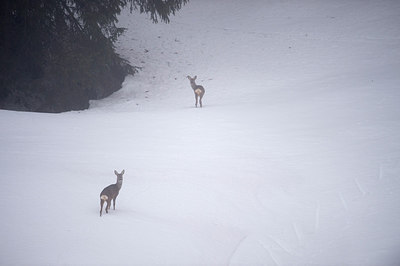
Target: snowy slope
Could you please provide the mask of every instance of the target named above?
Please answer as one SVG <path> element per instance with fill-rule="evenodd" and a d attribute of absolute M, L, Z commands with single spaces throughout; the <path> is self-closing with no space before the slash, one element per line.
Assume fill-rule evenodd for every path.
<path fill-rule="evenodd" d="M 158 264 L 205 265 L 397 265 L 400 261 L 400 180 L 400 89 L 400 27 L 400 1 L 273 1 L 190 1 L 168 24 L 152 24 L 145 15 L 121 14 L 120 24 L 129 29 L 118 44 L 118 51 L 143 71 L 126 79 L 123 88 L 106 99 L 92 102 L 90 110 L 56 115 L 0 111 L 0 166 L 3 178 L 0 190 L 0 206 L 2 210 L 0 256 L 0 265 L 54 265 L 99 264 L 150 265 Z M 113 169 L 126 171 L 116 210 L 99 217 L 99 193 L 107 185 L 116 181 Z M 198 75 L 198 83 L 205 87 L 204 108 L 194 108 L 194 98 L 186 75 Z"/>

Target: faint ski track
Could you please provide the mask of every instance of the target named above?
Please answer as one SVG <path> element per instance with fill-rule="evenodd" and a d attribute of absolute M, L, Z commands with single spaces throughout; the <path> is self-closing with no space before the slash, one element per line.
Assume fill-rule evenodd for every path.
<path fill-rule="evenodd" d="M 363 196 L 365 196 L 367 193 L 365 189 L 363 188 L 359 182 L 359 181 L 356 177 L 354 180 L 356 184 L 358 189 Z"/>
<path fill-rule="evenodd" d="M 302 244 L 302 238 L 299 230 L 296 223 L 294 222 L 292 222 L 292 225 L 296 236 L 299 244 Z"/>
<path fill-rule="evenodd" d="M 227 265 L 231 265 L 231 263 L 232 259 L 241 245 L 247 238 L 248 237 L 247 235 L 245 236 L 239 240 L 237 244 L 230 255 L 229 256 L 227 260 Z"/>
<path fill-rule="evenodd" d="M 273 254 L 269 247 L 268 247 L 263 243 L 260 241 L 258 241 L 259 245 L 267 252 L 274 263 L 275 265 L 279 265 L 279 264 Z"/>
<path fill-rule="evenodd" d="M 341 201 L 342 205 L 346 212 L 347 210 L 348 212 L 348 206 L 346 200 L 344 198 L 342 193 L 341 192 L 337 193 L 339 194 L 339 197 Z"/>

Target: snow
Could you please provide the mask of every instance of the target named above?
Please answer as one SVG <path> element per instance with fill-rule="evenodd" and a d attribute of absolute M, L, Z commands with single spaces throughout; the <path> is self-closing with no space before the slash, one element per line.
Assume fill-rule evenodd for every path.
<path fill-rule="evenodd" d="M 0 191 L 1 221 L 0 265 L 156 265 L 398 265 L 400 261 L 400 137 L 400 77 L 398 71 L 400 67 L 400 1 L 291 1 L 218 1 L 204 0 L 190 2 L 172 18 L 170 24 L 153 24 L 146 15 L 123 13 L 119 25 L 129 28 L 117 45 L 118 51 L 134 65 L 143 67 L 139 74 L 126 78 L 122 89 L 106 99 L 92 102 L 88 111 L 48 114 L 0 111 L 0 167 L 3 175 Z M 99 217 L 99 194 L 103 188 L 117 180 L 113 170 L 125 170 L 124 181 L 114 210 Z M 197 82 L 206 88 L 202 108 L 194 108 L 195 98 L 186 75 L 198 76 Z"/>

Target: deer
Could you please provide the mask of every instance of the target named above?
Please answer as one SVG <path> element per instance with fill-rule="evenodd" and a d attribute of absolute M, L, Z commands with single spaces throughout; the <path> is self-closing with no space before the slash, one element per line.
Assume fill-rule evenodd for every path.
<path fill-rule="evenodd" d="M 203 86 L 199 85 L 196 84 L 195 81 L 197 79 L 197 75 L 192 78 L 188 75 L 187 77 L 189 80 L 192 88 L 194 92 L 196 101 L 195 105 L 197 109 L 198 102 L 200 103 L 200 107 L 202 107 L 202 99 L 205 93 L 205 90 Z"/>
<path fill-rule="evenodd" d="M 121 173 L 118 173 L 115 169 L 114 172 L 117 177 L 117 182 L 114 184 L 112 184 L 103 189 L 103 190 L 100 194 L 100 218 L 102 215 L 102 213 L 104 202 L 108 202 L 107 203 L 105 210 L 107 214 L 111 206 L 111 202 L 113 199 L 113 208 L 115 211 L 115 207 L 116 199 L 122 186 L 123 178 L 123 176 L 125 172 L 123 169 Z"/>

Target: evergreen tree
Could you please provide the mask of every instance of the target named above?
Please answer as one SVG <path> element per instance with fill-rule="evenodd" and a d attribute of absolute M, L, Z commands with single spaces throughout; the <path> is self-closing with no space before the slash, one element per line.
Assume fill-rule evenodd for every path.
<path fill-rule="evenodd" d="M 33 0 L 2 0 L 0 6 L 0 108 L 20 110 L 55 112 L 88 108 L 89 100 L 103 98 L 120 88 L 124 77 L 128 74 L 133 74 L 136 70 L 114 52 L 114 44 L 118 37 L 123 33 L 124 29 L 116 26 L 117 16 L 121 10 L 129 5 L 131 12 L 135 10 L 149 14 L 154 22 L 162 21 L 169 22 L 169 16 L 181 8 L 189 0 Z"/>

